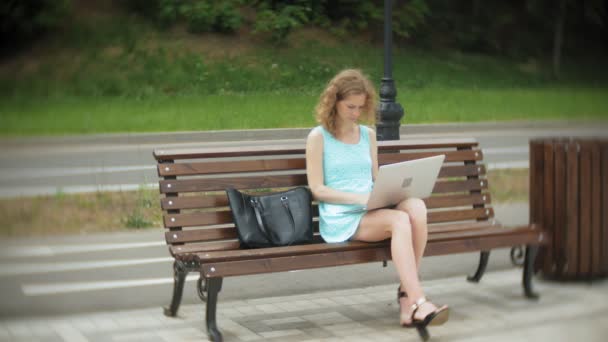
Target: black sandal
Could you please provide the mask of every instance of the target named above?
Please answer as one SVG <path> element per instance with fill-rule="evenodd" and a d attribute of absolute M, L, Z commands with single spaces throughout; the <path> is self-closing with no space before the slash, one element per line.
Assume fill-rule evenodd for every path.
<path fill-rule="evenodd" d="M 427 299 L 424 296 L 416 301 L 416 303 L 412 305 L 411 323 L 408 324 L 402 323 L 402 326 L 409 328 L 415 327 L 420 336 L 423 341 L 427 341 L 430 337 L 430 336 L 426 327 L 430 325 L 431 326 L 441 325 L 448 321 L 449 315 L 449 308 L 445 305 L 441 307 L 430 313 L 422 319 L 416 319 L 415 315 L 419 308 L 425 303 L 427 303 Z"/>

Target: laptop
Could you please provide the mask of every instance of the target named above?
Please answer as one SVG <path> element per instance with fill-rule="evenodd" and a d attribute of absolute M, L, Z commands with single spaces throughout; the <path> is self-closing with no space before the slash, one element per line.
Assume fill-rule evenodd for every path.
<path fill-rule="evenodd" d="M 446 155 L 438 155 L 434 156 L 380 166 L 378 174 L 373 188 L 367 203 L 364 207 L 341 212 L 342 213 L 353 213 L 388 207 L 392 206 L 410 197 L 423 198 L 429 197 L 432 192 L 437 178 Z"/>

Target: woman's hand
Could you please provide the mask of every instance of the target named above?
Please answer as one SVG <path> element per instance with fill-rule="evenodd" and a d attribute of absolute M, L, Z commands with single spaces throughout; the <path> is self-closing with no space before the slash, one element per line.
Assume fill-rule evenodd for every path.
<path fill-rule="evenodd" d="M 366 205 L 369 199 L 370 193 L 365 193 L 367 194 L 357 194 L 358 199 L 357 204 Z"/>

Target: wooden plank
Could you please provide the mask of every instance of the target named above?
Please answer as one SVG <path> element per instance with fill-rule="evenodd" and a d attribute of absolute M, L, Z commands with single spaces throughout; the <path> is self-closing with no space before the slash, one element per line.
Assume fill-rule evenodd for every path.
<path fill-rule="evenodd" d="M 350 265 L 390 259 L 390 253 L 387 248 L 371 248 L 353 251 L 343 251 L 332 253 L 327 253 L 304 255 L 280 257 L 281 258 L 258 259 L 234 261 L 222 262 L 214 262 L 202 265 L 201 270 L 206 278 L 215 277 L 223 277 L 239 275 L 259 274 L 266 273 L 308 269 L 333 266 Z"/>
<path fill-rule="evenodd" d="M 476 161 L 483 160 L 483 153 L 478 149 L 474 150 L 450 151 L 426 151 L 422 152 L 400 153 L 390 153 L 379 154 L 378 157 L 379 163 L 394 163 L 404 161 L 435 156 L 444 154 L 445 158 L 444 162 L 453 162 Z"/>
<path fill-rule="evenodd" d="M 460 192 L 468 192 L 472 190 L 482 190 L 488 188 L 486 179 L 467 179 L 469 180 L 445 181 L 437 181 L 433 189 L 433 194 L 453 193 Z"/>
<path fill-rule="evenodd" d="M 180 227 L 195 227 L 217 225 L 230 224 L 234 222 L 230 211 L 225 211 L 219 211 L 197 212 L 189 213 L 169 214 L 163 215 L 163 220 L 165 228 Z M 428 214 L 428 222 L 431 223 L 468 220 L 479 219 L 486 220 L 494 215 L 493 208 L 479 208 L 475 209 L 458 209 L 452 210 L 430 211 Z M 316 206 L 313 215 L 318 215 L 318 210 Z"/>
<path fill-rule="evenodd" d="M 201 252 L 238 249 L 240 244 L 236 240 L 236 231 L 231 228 L 234 232 L 230 232 L 226 230 L 220 234 L 222 235 L 211 236 L 213 242 L 205 242 L 210 232 L 203 230 L 192 230 L 172 232 L 167 232 L 165 236 L 167 243 L 171 245 L 169 247 L 172 255 Z M 443 224 L 429 224 L 429 239 L 433 240 L 433 234 L 451 232 L 460 232 L 490 228 L 501 229 L 500 225 L 493 221 L 484 221 L 480 222 L 474 222 Z M 321 243 L 323 241 L 319 234 L 315 233 L 314 242 Z M 218 241 L 218 237 L 222 238 L 233 239 L 228 241 Z"/>
<path fill-rule="evenodd" d="M 332 253 L 306 254 L 302 255 L 229 261 L 224 262 L 212 261 L 202 265 L 201 270 L 205 277 L 224 277 L 240 275 L 257 274 L 298 270 L 373 262 L 386 260 L 390 260 L 390 247 L 386 244 L 377 247 L 354 250 L 339 251 Z M 538 243 L 538 232 L 529 230 L 519 231 L 509 235 L 485 236 L 468 239 L 447 240 L 429 243 L 424 256 L 449 254 L 485 250 L 522 244 L 531 244 Z"/>
<path fill-rule="evenodd" d="M 356 250 L 374 248 L 381 246 L 388 246 L 390 243 L 389 239 L 381 242 L 371 243 L 356 241 L 351 241 L 339 243 L 318 243 L 303 245 L 297 245 L 285 247 L 276 247 L 252 249 L 243 249 L 212 251 L 208 251 L 197 253 L 197 260 L 202 263 L 206 263 L 220 261 L 253 259 L 260 258 L 273 258 L 277 257 L 288 256 L 336 252 L 341 251 Z M 436 233 L 431 235 L 429 240 L 430 242 L 451 240 L 457 240 L 466 239 L 474 237 L 483 237 L 501 235 L 521 234 L 530 229 L 521 227 L 505 228 L 489 226 L 463 231 L 445 231 Z"/>
<path fill-rule="evenodd" d="M 491 197 L 490 193 L 481 193 L 477 194 L 453 194 L 438 196 L 434 196 L 424 199 L 424 201 L 428 209 L 447 208 L 452 207 L 467 206 L 471 206 L 481 204 L 487 205 L 491 203 Z"/>
<path fill-rule="evenodd" d="M 551 232 L 551 236 L 555 239 L 560 237 L 554 234 L 555 230 L 554 219 L 555 215 L 554 200 L 555 193 L 554 184 L 554 174 L 555 170 L 554 157 L 554 140 L 547 140 L 544 144 L 543 152 L 544 158 L 544 172 L 543 176 L 544 188 L 543 208 L 542 206 L 543 216 L 542 224 Z M 554 268 L 553 260 L 554 261 L 552 245 L 553 247 L 555 244 L 555 240 L 545 248 L 544 263 L 543 270 L 549 274 L 553 274 Z"/>
<path fill-rule="evenodd" d="M 240 244 L 238 240 L 230 240 L 228 241 L 218 241 L 202 243 L 197 244 L 193 243 L 185 245 L 170 245 L 169 250 L 172 256 L 180 257 L 180 255 L 214 251 L 233 250 L 237 250 L 240 248 Z"/>
<path fill-rule="evenodd" d="M 566 254 L 565 246 L 566 226 L 567 219 L 566 204 L 567 200 L 566 175 L 567 168 L 566 159 L 567 141 L 557 141 L 554 145 L 554 192 L 555 196 L 554 201 L 555 205 L 554 218 L 554 235 L 561 238 L 554 238 L 554 245 L 546 247 L 552 249 L 553 253 L 553 268 L 551 273 L 561 277 L 564 273 Z"/>
<path fill-rule="evenodd" d="M 232 215 L 230 211 L 212 211 L 208 212 L 202 212 L 179 214 L 170 214 L 162 216 L 165 228 L 178 227 L 189 227 L 213 225 L 232 223 L 233 221 Z"/>
<path fill-rule="evenodd" d="M 437 178 L 460 177 L 486 175 L 486 169 L 485 165 L 477 164 L 467 165 L 447 166 L 444 164 L 441 169 Z"/>
<path fill-rule="evenodd" d="M 225 227 L 221 228 L 210 228 L 190 230 L 172 231 L 165 231 L 165 239 L 168 244 L 181 244 L 187 242 L 193 242 L 212 241 L 233 239 L 237 239 L 237 233 L 235 227 Z"/>
<path fill-rule="evenodd" d="M 304 142 L 296 144 L 288 144 L 272 142 L 267 145 L 224 147 L 220 148 L 216 147 L 181 149 L 155 149 L 153 155 L 156 160 L 177 160 L 186 159 L 209 158 L 231 157 L 279 155 L 284 154 L 305 154 L 305 148 Z M 440 138 L 438 139 L 420 139 L 416 140 L 412 139 L 395 141 L 379 141 L 378 144 L 379 151 L 394 150 L 421 149 L 444 148 L 455 148 L 465 146 L 475 147 L 479 145 L 475 139 L 469 138 L 452 138 L 448 139 Z"/>
<path fill-rule="evenodd" d="M 178 209 L 201 209 L 212 208 L 225 207 L 229 206 L 227 197 L 225 193 L 214 195 L 190 196 L 184 196 L 173 198 L 161 198 L 161 207 L 163 210 Z"/>
<path fill-rule="evenodd" d="M 601 220 L 601 160 L 600 141 L 590 140 L 591 174 L 590 180 L 591 184 L 591 192 L 590 196 L 591 200 L 590 215 L 591 242 L 590 246 L 591 262 L 590 273 L 591 277 L 595 277 L 601 275 L 601 253 L 602 243 Z"/>
<path fill-rule="evenodd" d="M 267 175 L 244 177 L 210 178 L 179 180 L 165 180 L 159 181 L 159 186 L 161 193 L 179 193 L 223 191 L 229 187 L 240 189 L 278 188 L 282 187 L 303 186 L 307 186 L 307 178 L 304 173 L 299 175 Z M 487 189 L 487 180 L 483 179 L 476 180 L 472 179 L 463 181 L 449 181 L 445 180 L 437 181 L 432 193 L 466 192 L 473 190 Z"/>
<path fill-rule="evenodd" d="M 222 193 L 215 195 L 189 196 L 185 196 L 161 199 L 161 207 L 163 210 L 182 209 L 201 209 L 224 208 L 229 206 L 226 194 Z M 441 194 L 424 199 L 426 205 L 428 209 L 465 206 L 480 204 L 487 204 L 491 203 L 491 197 L 490 193 L 482 193 L 478 194 L 449 194 L 445 195 Z M 317 204 L 313 202 L 313 207 Z"/>
<path fill-rule="evenodd" d="M 564 237 L 565 241 L 564 247 L 566 251 L 566 262 L 564 271 L 564 275 L 568 278 L 575 278 L 578 272 L 579 257 L 578 253 L 579 245 L 579 213 L 580 207 L 579 203 L 580 199 L 579 190 L 579 164 L 580 166 L 579 153 L 580 146 L 577 141 L 572 141 L 568 144 L 567 155 L 567 185 L 568 201 L 566 202 L 567 224 Z"/>
<path fill-rule="evenodd" d="M 294 170 L 305 170 L 305 158 L 290 158 L 288 159 L 268 159 L 246 160 L 224 161 L 216 161 L 212 160 L 207 162 L 178 163 L 172 165 L 158 164 L 157 166 L 159 175 L 163 176 L 170 175 L 182 176 L 189 175 L 200 175 L 222 173 L 250 172 L 271 171 Z"/>
<path fill-rule="evenodd" d="M 161 193 L 172 192 L 193 192 L 216 191 L 224 191 L 227 187 L 232 187 L 240 189 L 252 189 L 295 186 L 302 185 L 307 185 L 307 178 L 304 173 L 299 175 L 266 175 L 250 177 L 235 177 L 217 178 L 195 179 L 168 181 L 160 181 L 159 185 Z"/>
<path fill-rule="evenodd" d="M 284 171 L 305 171 L 305 157 L 298 158 L 274 159 L 243 160 L 221 161 L 193 162 L 171 164 L 161 163 L 157 164 L 157 169 L 159 176 L 163 177 L 170 176 L 181 176 L 204 175 L 255 172 Z M 445 166 L 440 170 L 439 177 L 462 177 L 477 174 L 485 174 L 486 170 L 484 165 L 469 165 Z M 402 161 L 415 159 L 420 154 L 402 153 L 398 155 L 404 158 L 397 158 L 398 161 Z M 393 159 L 388 159 L 380 155 L 379 160 L 380 165 L 390 164 L 397 161 Z M 470 155 L 461 155 L 454 156 L 454 158 L 470 157 Z"/>
<path fill-rule="evenodd" d="M 590 251 L 591 245 L 591 210 L 592 200 L 591 196 L 592 190 L 591 175 L 591 153 L 589 143 L 581 140 L 580 159 L 580 226 L 579 244 L 578 248 L 580 257 L 579 262 L 579 278 L 585 278 L 589 276 L 591 269 L 591 255 Z"/>
<path fill-rule="evenodd" d="M 475 220 L 486 220 L 494 216 L 494 212 L 492 208 L 476 208 L 478 209 L 460 210 L 456 210 L 433 212 L 428 212 L 428 222 L 431 223 L 450 222 L 454 221 Z"/>

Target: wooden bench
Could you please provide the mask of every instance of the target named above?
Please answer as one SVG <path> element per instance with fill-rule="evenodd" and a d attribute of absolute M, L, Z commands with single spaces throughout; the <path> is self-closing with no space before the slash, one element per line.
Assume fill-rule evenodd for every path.
<path fill-rule="evenodd" d="M 158 166 L 160 192 L 165 195 L 161 200 L 166 230 L 165 237 L 171 254 L 174 258 L 174 289 L 170 306 L 164 309 L 167 316 L 175 316 L 180 303 L 187 272 L 199 272 L 198 294 L 206 303 L 206 323 L 209 336 L 215 342 L 223 339 L 216 323 L 216 305 L 223 278 L 227 277 L 373 262 L 391 260 L 390 245 L 388 241 L 376 243 L 351 242 L 328 244 L 321 240 L 315 223 L 316 244 L 257 249 L 240 249 L 224 189 L 230 186 L 240 189 L 273 191 L 306 184 L 304 143 L 284 146 L 278 141 L 268 146 L 245 145 L 240 147 L 171 150 L 159 149 L 154 151 Z M 425 201 L 428 208 L 429 236 L 425 256 L 480 251 L 481 255 L 477 271 L 468 280 L 478 282 L 484 273 L 491 248 L 526 246 L 523 274 L 524 294 L 531 299 L 537 297 L 532 288 L 533 264 L 539 246 L 544 240 L 543 232 L 537 226 L 504 227 L 494 220 L 482 152 L 474 139 L 443 139 L 419 141 L 379 141 L 379 164 L 385 164 L 445 153 L 446 158 L 432 196 Z M 318 215 L 316 204 L 313 211 Z"/>

